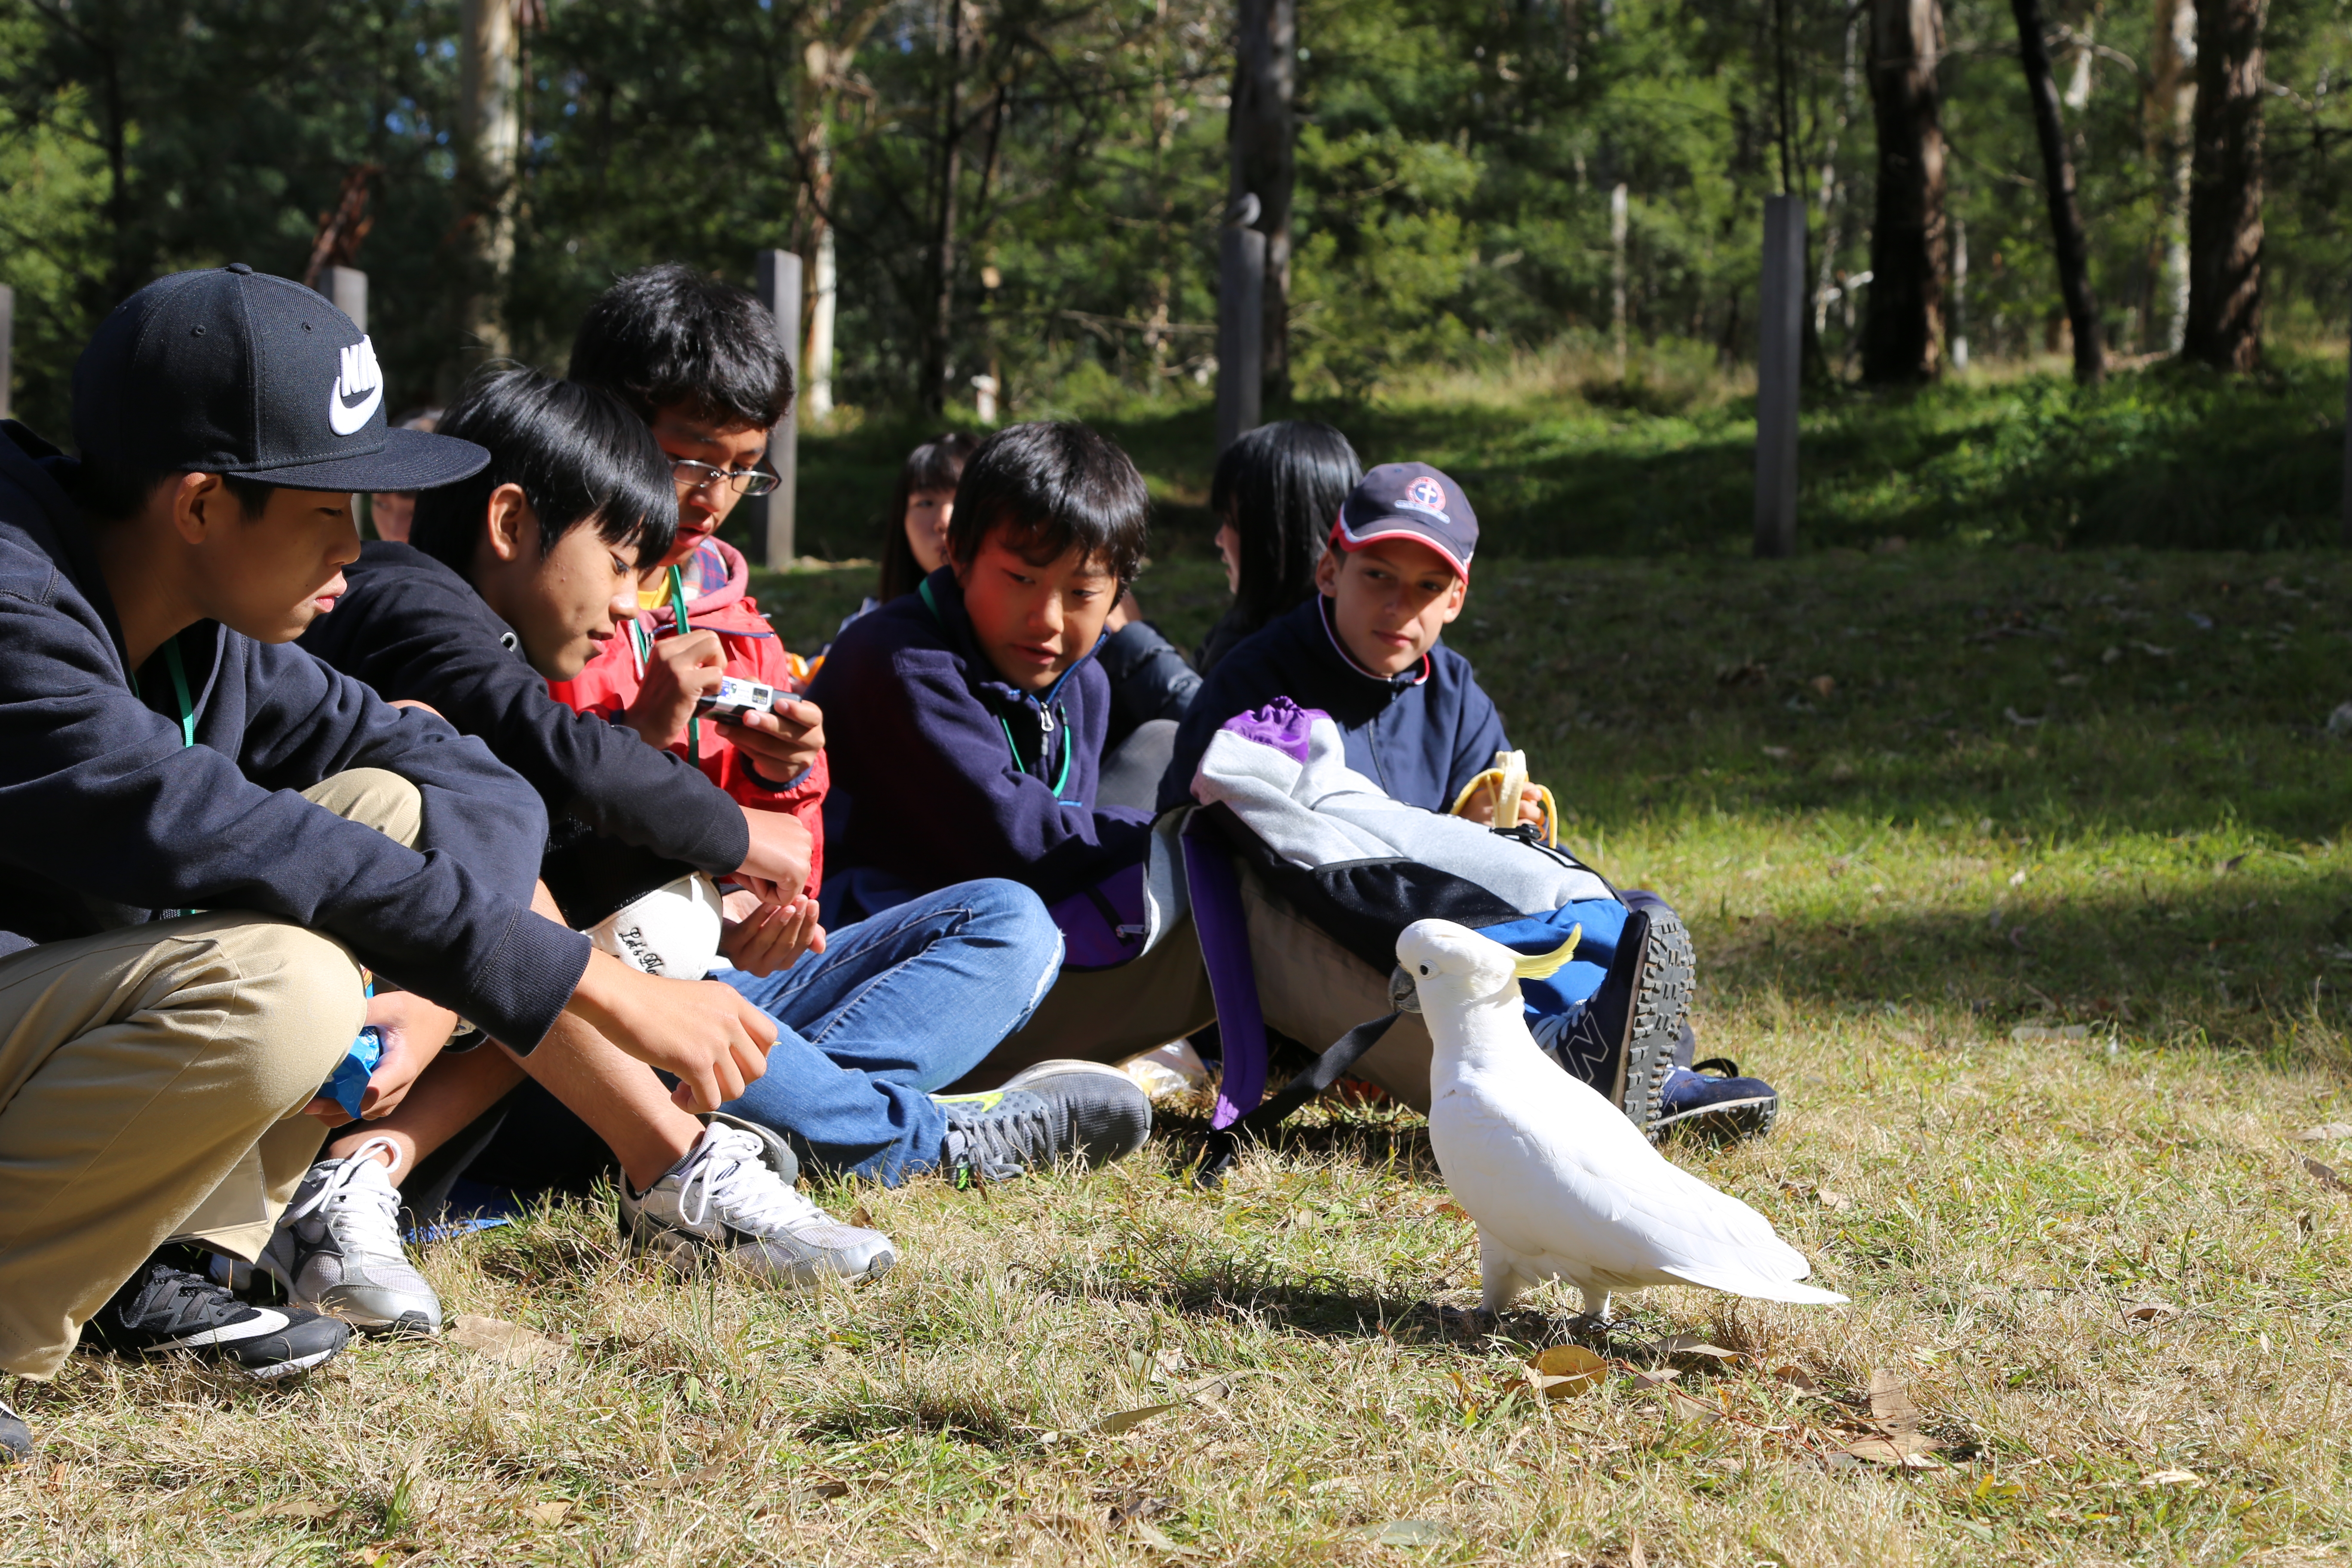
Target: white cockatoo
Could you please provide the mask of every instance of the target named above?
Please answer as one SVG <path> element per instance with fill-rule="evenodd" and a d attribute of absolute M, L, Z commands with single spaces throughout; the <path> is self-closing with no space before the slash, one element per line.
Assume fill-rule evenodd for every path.
<path fill-rule="evenodd" d="M 1689 1283 L 1738 1295 L 1795 1303 L 1836 1304 L 1846 1297 L 1802 1284 L 1811 1266 L 1757 1211 L 1672 1164 L 1602 1096 L 1542 1055 L 1524 1020 L 1518 979 L 1548 976 L 1568 960 L 1581 931 L 1554 953 L 1530 959 L 1450 921 L 1423 920 L 1404 930 L 1396 950 L 1433 1041 L 1429 1121 L 1432 1144 L 1448 1187 L 1479 1228 L 1484 1310 L 1496 1313 L 1534 1284 L 1558 1277 L 1580 1288 L 1586 1314 L 1605 1321 L 1612 1290 Z"/>

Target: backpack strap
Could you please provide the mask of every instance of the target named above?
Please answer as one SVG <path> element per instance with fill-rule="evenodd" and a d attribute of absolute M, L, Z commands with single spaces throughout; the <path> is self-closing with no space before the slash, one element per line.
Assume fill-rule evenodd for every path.
<path fill-rule="evenodd" d="M 1215 1009 L 1223 1054 L 1223 1065 L 1212 1126 L 1223 1131 L 1258 1105 L 1267 1083 L 1269 1052 L 1236 872 L 1222 844 L 1207 831 L 1197 814 L 1185 831 L 1183 857 L 1192 911 Z"/>
<path fill-rule="evenodd" d="M 1393 1012 L 1352 1027 L 1281 1090 L 1229 1127 L 1219 1124 L 1212 1133 L 1195 1181 L 1203 1189 L 1215 1188 L 1237 1156 L 1243 1135 L 1261 1140 L 1297 1108 L 1328 1089 L 1384 1037 L 1402 1015 Z M 1231 1046 L 1228 1042 L 1227 1074 L 1232 1072 Z M 1219 1110 L 1225 1109 L 1221 1089 Z M 1263 1026 L 1258 1036 L 1263 1049 Z M 1264 1061 L 1258 1064 L 1262 1080 Z"/>

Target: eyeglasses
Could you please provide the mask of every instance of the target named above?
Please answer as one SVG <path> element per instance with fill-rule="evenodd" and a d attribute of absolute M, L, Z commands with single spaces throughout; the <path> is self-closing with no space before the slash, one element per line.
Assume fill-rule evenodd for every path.
<path fill-rule="evenodd" d="M 759 496 L 772 492 L 781 482 L 778 475 L 757 468 L 724 469 L 695 460 L 677 459 L 672 464 L 675 479 L 690 491 L 699 489 L 716 483 L 723 483 L 740 496 Z"/>

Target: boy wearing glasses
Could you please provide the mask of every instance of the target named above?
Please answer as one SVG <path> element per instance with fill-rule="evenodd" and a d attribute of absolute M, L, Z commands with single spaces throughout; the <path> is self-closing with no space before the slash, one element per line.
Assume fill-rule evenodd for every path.
<path fill-rule="evenodd" d="M 803 670 L 748 594 L 749 563 L 716 533 L 740 497 L 769 493 L 779 480 L 763 464 L 771 430 L 790 410 L 793 388 L 787 351 L 771 312 L 751 294 L 677 263 L 663 263 L 622 279 L 593 304 L 576 335 L 569 375 L 615 394 L 645 420 L 673 468 L 680 509 L 673 545 L 642 574 L 638 630 L 612 639 L 577 677 L 550 688 L 559 701 L 626 725 L 649 743 L 678 752 L 747 807 L 792 812 L 816 836 L 826 781 L 821 711 L 797 698 L 780 701 L 776 710 L 722 722 L 695 716 L 695 703 L 730 676 L 787 689 Z"/>

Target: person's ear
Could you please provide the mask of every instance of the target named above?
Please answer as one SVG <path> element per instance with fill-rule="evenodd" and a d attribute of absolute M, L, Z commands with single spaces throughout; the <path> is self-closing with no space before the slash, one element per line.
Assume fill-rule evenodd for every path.
<path fill-rule="evenodd" d="M 1326 596 L 1335 596 L 1341 568 L 1341 552 L 1327 547 L 1315 567 L 1315 580 L 1319 592 Z"/>
<path fill-rule="evenodd" d="M 1451 624 L 1461 615 L 1466 601 L 1466 580 L 1459 576 L 1455 576 L 1446 595 L 1442 624 Z"/>
<path fill-rule="evenodd" d="M 527 543 L 535 542 L 539 532 L 538 521 L 520 484 L 509 483 L 496 487 L 488 499 L 486 510 L 485 542 L 491 554 L 502 563 L 512 563 L 522 557 Z"/>
<path fill-rule="evenodd" d="M 245 521 L 243 508 L 216 474 L 190 472 L 180 474 L 163 481 L 151 503 L 167 509 L 173 528 L 187 544 L 199 545 L 226 523 Z"/>

